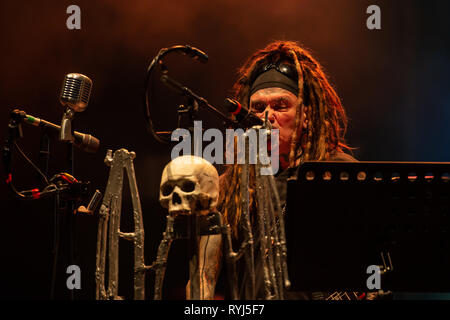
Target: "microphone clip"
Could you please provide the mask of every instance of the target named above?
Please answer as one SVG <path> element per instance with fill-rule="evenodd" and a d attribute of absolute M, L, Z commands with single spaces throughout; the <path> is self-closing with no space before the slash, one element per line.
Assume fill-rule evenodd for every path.
<path fill-rule="evenodd" d="M 72 121 L 74 117 L 74 112 L 71 108 L 67 107 L 64 112 L 61 124 L 60 137 L 60 141 L 73 143 L 75 139 L 73 134 L 72 127 Z"/>

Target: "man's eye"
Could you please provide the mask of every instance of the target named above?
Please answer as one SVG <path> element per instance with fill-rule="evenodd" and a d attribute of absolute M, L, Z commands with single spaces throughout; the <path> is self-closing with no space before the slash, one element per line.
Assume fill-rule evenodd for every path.
<path fill-rule="evenodd" d="M 255 112 L 259 113 L 265 110 L 265 109 L 264 105 L 258 104 L 256 104 L 252 106 L 252 108 L 254 111 Z"/>
<path fill-rule="evenodd" d="M 275 110 L 282 110 L 287 108 L 287 105 L 283 104 L 276 104 L 274 107 Z"/>

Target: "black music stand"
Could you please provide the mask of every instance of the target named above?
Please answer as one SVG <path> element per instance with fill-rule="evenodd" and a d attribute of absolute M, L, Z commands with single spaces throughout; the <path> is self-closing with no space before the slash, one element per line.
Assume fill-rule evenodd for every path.
<path fill-rule="evenodd" d="M 286 216 L 286 225 L 289 273 L 293 291 L 322 291 L 329 292 L 349 290 L 368 292 L 366 281 L 372 273 L 366 273 L 368 265 L 393 266 L 382 278 L 381 289 L 401 292 L 450 292 L 450 163 L 376 162 L 306 162 L 299 167 L 297 177 L 288 181 Z"/>

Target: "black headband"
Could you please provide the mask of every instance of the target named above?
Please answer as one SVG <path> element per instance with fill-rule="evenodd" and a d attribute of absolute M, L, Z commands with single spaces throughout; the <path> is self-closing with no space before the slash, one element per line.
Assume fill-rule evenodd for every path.
<path fill-rule="evenodd" d="M 298 95 L 298 76 L 296 71 L 292 65 L 286 64 L 264 64 L 255 70 L 252 79 L 250 92 L 250 96 L 257 91 L 261 89 L 273 87 L 277 87 L 282 88 L 291 92 L 295 95 Z"/>

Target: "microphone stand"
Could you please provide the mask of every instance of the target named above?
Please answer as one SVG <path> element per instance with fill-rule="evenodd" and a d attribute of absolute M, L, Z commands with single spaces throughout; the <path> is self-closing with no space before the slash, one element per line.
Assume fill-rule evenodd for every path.
<path fill-rule="evenodd" d="M 69 265 L 73 265 L 75 260 L 74 257 L 74 222 L 75 202 L 70 196 L 69 199 L 61 199 L 60 193 L 56 193 L 54 199 L 54 227 L 53 254 L 52 276 L 50 297 L 51 301 L 55 298 L 56 278 L 59 256 L 61 237 L 61 223 L 66 227 L 67 233 L 63 233 L 65 237 L 64 241 L 68 247 L 68 253 L 67 257 Z M 59 137 L 60 141 L 65 143 L 67 149 L 66 152 L 66 167 L 65 171 L 74 177 L 74 156 L 73 147 L 74 137 L 71 122 L 73 118 L 73 110 L 66 108 L 62 119 Z M 45 132 L 41 141 L 41 148 L 40 155 L 42 160 L 41 164 L 44 164 L 47 172 L 48 170 L 48 160 L 49 158 L 48 145 L 45 145 L 45 138 L 46 133 Z M 69 296 L 70 300 L 75 300 L 75 294 L 74 290 L 70 290 Z M 45 146 L 47 146 L 47 152 L 45 152 Z M 64 218 L 61 220 L 60 215 Z"/>
<path fill-rule="evenodd" d="M 196 94 L 192 90 L 185 86 L 181 84 L 166 74 L 161 76 L 161 81 L 168 87 L 173 90 L 180 95 L 188 98 L 194 101 L 197 105 L 209 110 L 216 114 L 221 120 L 223 120 L 225 125 L 235 127 L 240 126 L 238 122 L 231 119 L 225 115 L 213 106 L 204 98 Z"/>
<path fill-rule="evenodd" d="M 69 236 L 67 243 L 69 247 L 68 259 L 70 264 L 74 264 L 75 258 L 74 224 L 75 220 L 74 214 L 75 202 L 80 200 L 84 201 L 87 194 L 89 183 L 78 181 L 73 177 L 74 172 L 73 149 L 74 145 L 80 147 L 89 152 L 95 152 L 98 145 L 98 140 L 90 136 L 85 139 L 86 135 L 71 131 L 71 123 L 68 124 L 73 140 L 66 141 L 67 151 L 67 156 L 66 171 L 70 173 L 72 180 L 67 180 L 67 177 L 60 181 L 62 174 L 55 175 L 53 178 L 47 181 L 50 147 L 49 136 L 50 130 L 57 131 L 64 129 L 64 120 L 63 123 L 63 128 L 41 119 L 33 117 L 20 110 L 15 110 L 11 112 L 11 118 L 8 126 L 9 130 L 9 134 L 5 142 L 3 149 L 3 161 L 7 175 L 7 182 L 13 192 L 23 200 L 34 200 L 39 199 L 45 196 L 54 195 L 54 204 L 53 208 L 54 216 L 54 234 L 52 255 L 53 255 L 51 282 L 50 299 L 54 300 L 57 276 L 57 269 L 60 247 L 61 233 L 60 231 L 62 223 L 68 224 L 68 232 L 63 235 Z M 22 137 L 21 123 L 23 122 L 41 127 L 44 131 L 41 137 L 39 159 L 39 164 L 40 168 L 32 163 L 22 152 L 22 154 L 41 174 L 49 184 L 42 190 L 36 189 L 18 192 L 12 183 L 12 166 L 11 161 L 15 140 Z M 85 213 L 92 212 L 95 208 L 95 194 L 88 206 L 92 210 Z M 65 220 L 61 218 L 60 214 L 65 211 L 68 211 L 68 215 Z M 71 289 L 71 299 L 74 300 L 74 293 Z"/>
<path fill-rule="evenodd" d="M 74 138 L 72 130 L 72 126 L 73 112 L 70 108 L 66 108 L 61 122 L 60 141 L 66 143 L 67 151 L 67 162 L 66 164 L 68 173 L 74 177 L 74 157 L 73 144 Z M 75 260 L 74 256 L 75 254 L 75 243 L 74 239 L 75 231 L 74 233 L 75 221 L 74 213 L 75 211 L 75 205 L 74 201 L 71 197 L 70 199 L 66 200 L 65 207 L 60 208 L 60 210 L 65 211 L 66 216 L 66 220 L 65 224 L 67 228 L 68 233 L 67 234 L 68 238 L 66 239 L 68 246 L 68 257 L 69 265 L 73 265 Z M 70 300 L 75 300 L 75 294 L 74 290 L 70 290 Z"/>
<path fill-rule="evenodd" d="M 75 202 L 71 197 L 68 199 L 61 199 L 60 193 L 56 193 L 54 200 L 54 243 L 53 256 L 54 254 L 53 266 L 51 294 L 52 301 L 55 297 L 56 275 L 59 256 L 61 237 L 61 223 L 68 232 L 63 234 L 65 235 L 64 241 L 68 247 L 67 253 L 68 265 L 73 265 L 75 260 L 74 257 L 74 234 L 75 216 L 74 218 Z M 66 163 L 66 170 L 70 175 L 74 176 L 73 146 L 69 141 L 66 145 L 67 150 L 66 155 L 67 156 Z M 70 290 L 69 296 L 71 301 L 75 299 L 75 294 L 74 290 Z M 63 219 L 61 221 L 61 214 Z"/>
<path fill-rule="evenodd" d="M 199 218 L 196 214 L 188 219 L 187 230 L 188 228 L 188 256 L 189 262 L 190 296 L 190 300 L 199 300 L 202 298 L 201 293 L 201 288 L 199 252 L 199 243 L 200 235 Z M 179 105 L 177 113 L 178 122 L 177 127 L 180 128 L 184 128 L 188 130 L 192 136 L 194 129 L 194 120 L 198 110 L 198 103 L 191 96 L 187 96 L 187 101 L 186 105 Z M 195 154 L 194 145 L 195 147 L 194 139 L 191 139 L 191 149 Z"/>
<path fill-rule="evenodd" d="M 53 199 L 53 238 L 52 261 L 51 288 L 50 289 L 50 300 L 54 300 L 55 298 L 56 279 L 58 260 L 59 255 L 60 237 L 60 220 L 59 216 L 60 206 L 60 200 L 59 193 L 56 193 Z M 39 160 L 39 165 L 42 172 L 45 176 L 48 176 L 49 163 L 50 157 L 50 142 L 49 135 L 47 127 L 43 127 L 42 132 L 40 143 Z"/>
<path fill-rule="evenodd" d="M 187 99 L 187 106 L 181 105 L 178 108 L 178 128 L 186 128 L 192 136 L 194 124 L 194 118 L 198 111 L 198 107 L 200 106 L 213 112 L 222 120 L 226 126 L 238 127 L 239 123 L 229 118 L 217 109 L 208 103 L 206 99 L 198 95 L 188 88 L 167 75 L 167 67 L 164 70 L 161 80 L 167 87 Z M 195 215 L 188 219 L 187 229 L 188 229 L 188 243 L 190 298 L 192 300 L 199 300 L 203 298 L 202 293 L 200 269 L 199 252 L 200 246 L 199 242 L 200 238 L 199 216 Z M 159 140 L 159 141 L 170 140 L 171 132 L 155 132 L 156 136 L 165 138 Z M 194 150 L 194 139 L 191 139 L 191 150 Z"/>
<path fill-rule="evenodd" d="M 179 105 L 177 113 L 177 128 L 184 128 L 188 130 L 192 136 L 194 129 L 194 121 L 200 105 L 211 110 L 217 114 L 223 120 L 230 125 L 236 125 L 235 122 L 224 115 L 218 110 L 212 106 L 203 98 L 197 95 L 188 88 L 183 86 L 173 79 L 168 76 L 166 72 L 161 78 L 162 82 L 171 89 L 175 91 L 182 96 L 186 98 L 187 102 L 186 105 Z M 199 256 L 201 231 L 200 224 L 200 217 L 197 215 L 188 218 L 187 224 L 188 246 L 189 270 L 189 279 L 190 286 L 189 291 L 191 300 L 199 300 L 204 298 L 202 293 Z M 191 150 L 193 150 L 195 155 L 194 145 L 194 139 L 191 139 Z M 171 132 L 156 132 L 156 134 L 167 134 L 171 135 Z"/>
<path fill-rule="evenodd" d="M 58 215 L 59 201 L 59 196 L 56 192 L 53 202 L 53 209 L 54 233 L 52 255 L 52 271 L 51 278 L 50 299 L 54 300 L 55 295 L 56 279 L 56 274 L 58 257 L 59 249 L 59 219 Z M 48 173 L 50 154 L 50 141 L 48 133 L 46 128 L 43 128 L 40 141 L 39 160 L 39 165 L 42 172 L 47 178 Z"/>
<path fill-rule="evenodd" d="M 75 209 L 75 203 L 73 199 L 69 199 L 67 206 L 67 212 L 69 240 L 69 246 L 68 250 L 69 258 L 69 265 L 75 264 L 75 238 L 74 240 L 75 234 L 75 213 L 74 215 Z M 74 177 L 74 155 L 73 146 L 72 142 L 67 144 L 68 161 L 67 165 L 70 170 L 69 173 Z M 75 290 L 70 290 L 70 296 L 71 300 L 75 300 Z"/>
<path fill-rule="evenodd" d="M 181 105 L 178 109 L 178 128 L 186 127 L 192 136 L 193 128 L 194 116 L 197 112 L 199 106 L 211 111 L 223 121 L 225 126 L 236 128 L 241 126 L 240 122 L 231 119 L 210 104 L 205 98 L 201 97 L 185 86 L 168 76 L 168 70 L 162 61 L 162 54 L 160 53 L 152 62 L 147 73 L 146 88 L 147 89 L 151 73 L 155 65 L 159 64 L 163 73 L 160 79 L 168 88 L 187 99 L 188 103 L 187 107 Z M 253 237 L 250 224 L 249 212 L 247 212 L 247 230 L 248 234 L 238 253 L 233 252 L 229 228 L 221 226 L 222 232 L 225 237 L 225 244 L 227 251 L 227 262 L 231 262 L 230 266 L 233 270 L 230 277 L 232 286 L 235 278 L 232 274 L 235 272 L 234 268 L 234 263 L 245 253 L 246 265 L 251 277 L 250 286 L 250 297 L 254 299 L 255 295 L 254 256 Z M 201 283 L 199 265 L 199 240 L 200 238 L 199 217 L 194 215 L 187 225 L 189 237 L 189 268 L 190 290 L 190 299 L 198 300 L 202 298 L 201 289 Z M 156 132 L 151 121 L 148 96 L 146 95 L 145 100 L 147 125 L 157 141 L 165 143 L 169 143 L 172 132 Z M 248 208 L 248 195 L 244 190 L 248 190 L 248 172 L 249 166 L 245 165 L 244 181 L 246 185 L 243 190 L 243 199 L 247 199 L 247 203 L 243 205 Z M 237 291 L 233 289 L 233 298 L 237 298 Z M 265 124 L 266 128 L 270 125 L 266 119 Z M 265 285 L 267 291 L 269 285 Z M 277 297 L 282 297 L 282 294 Z"/>

